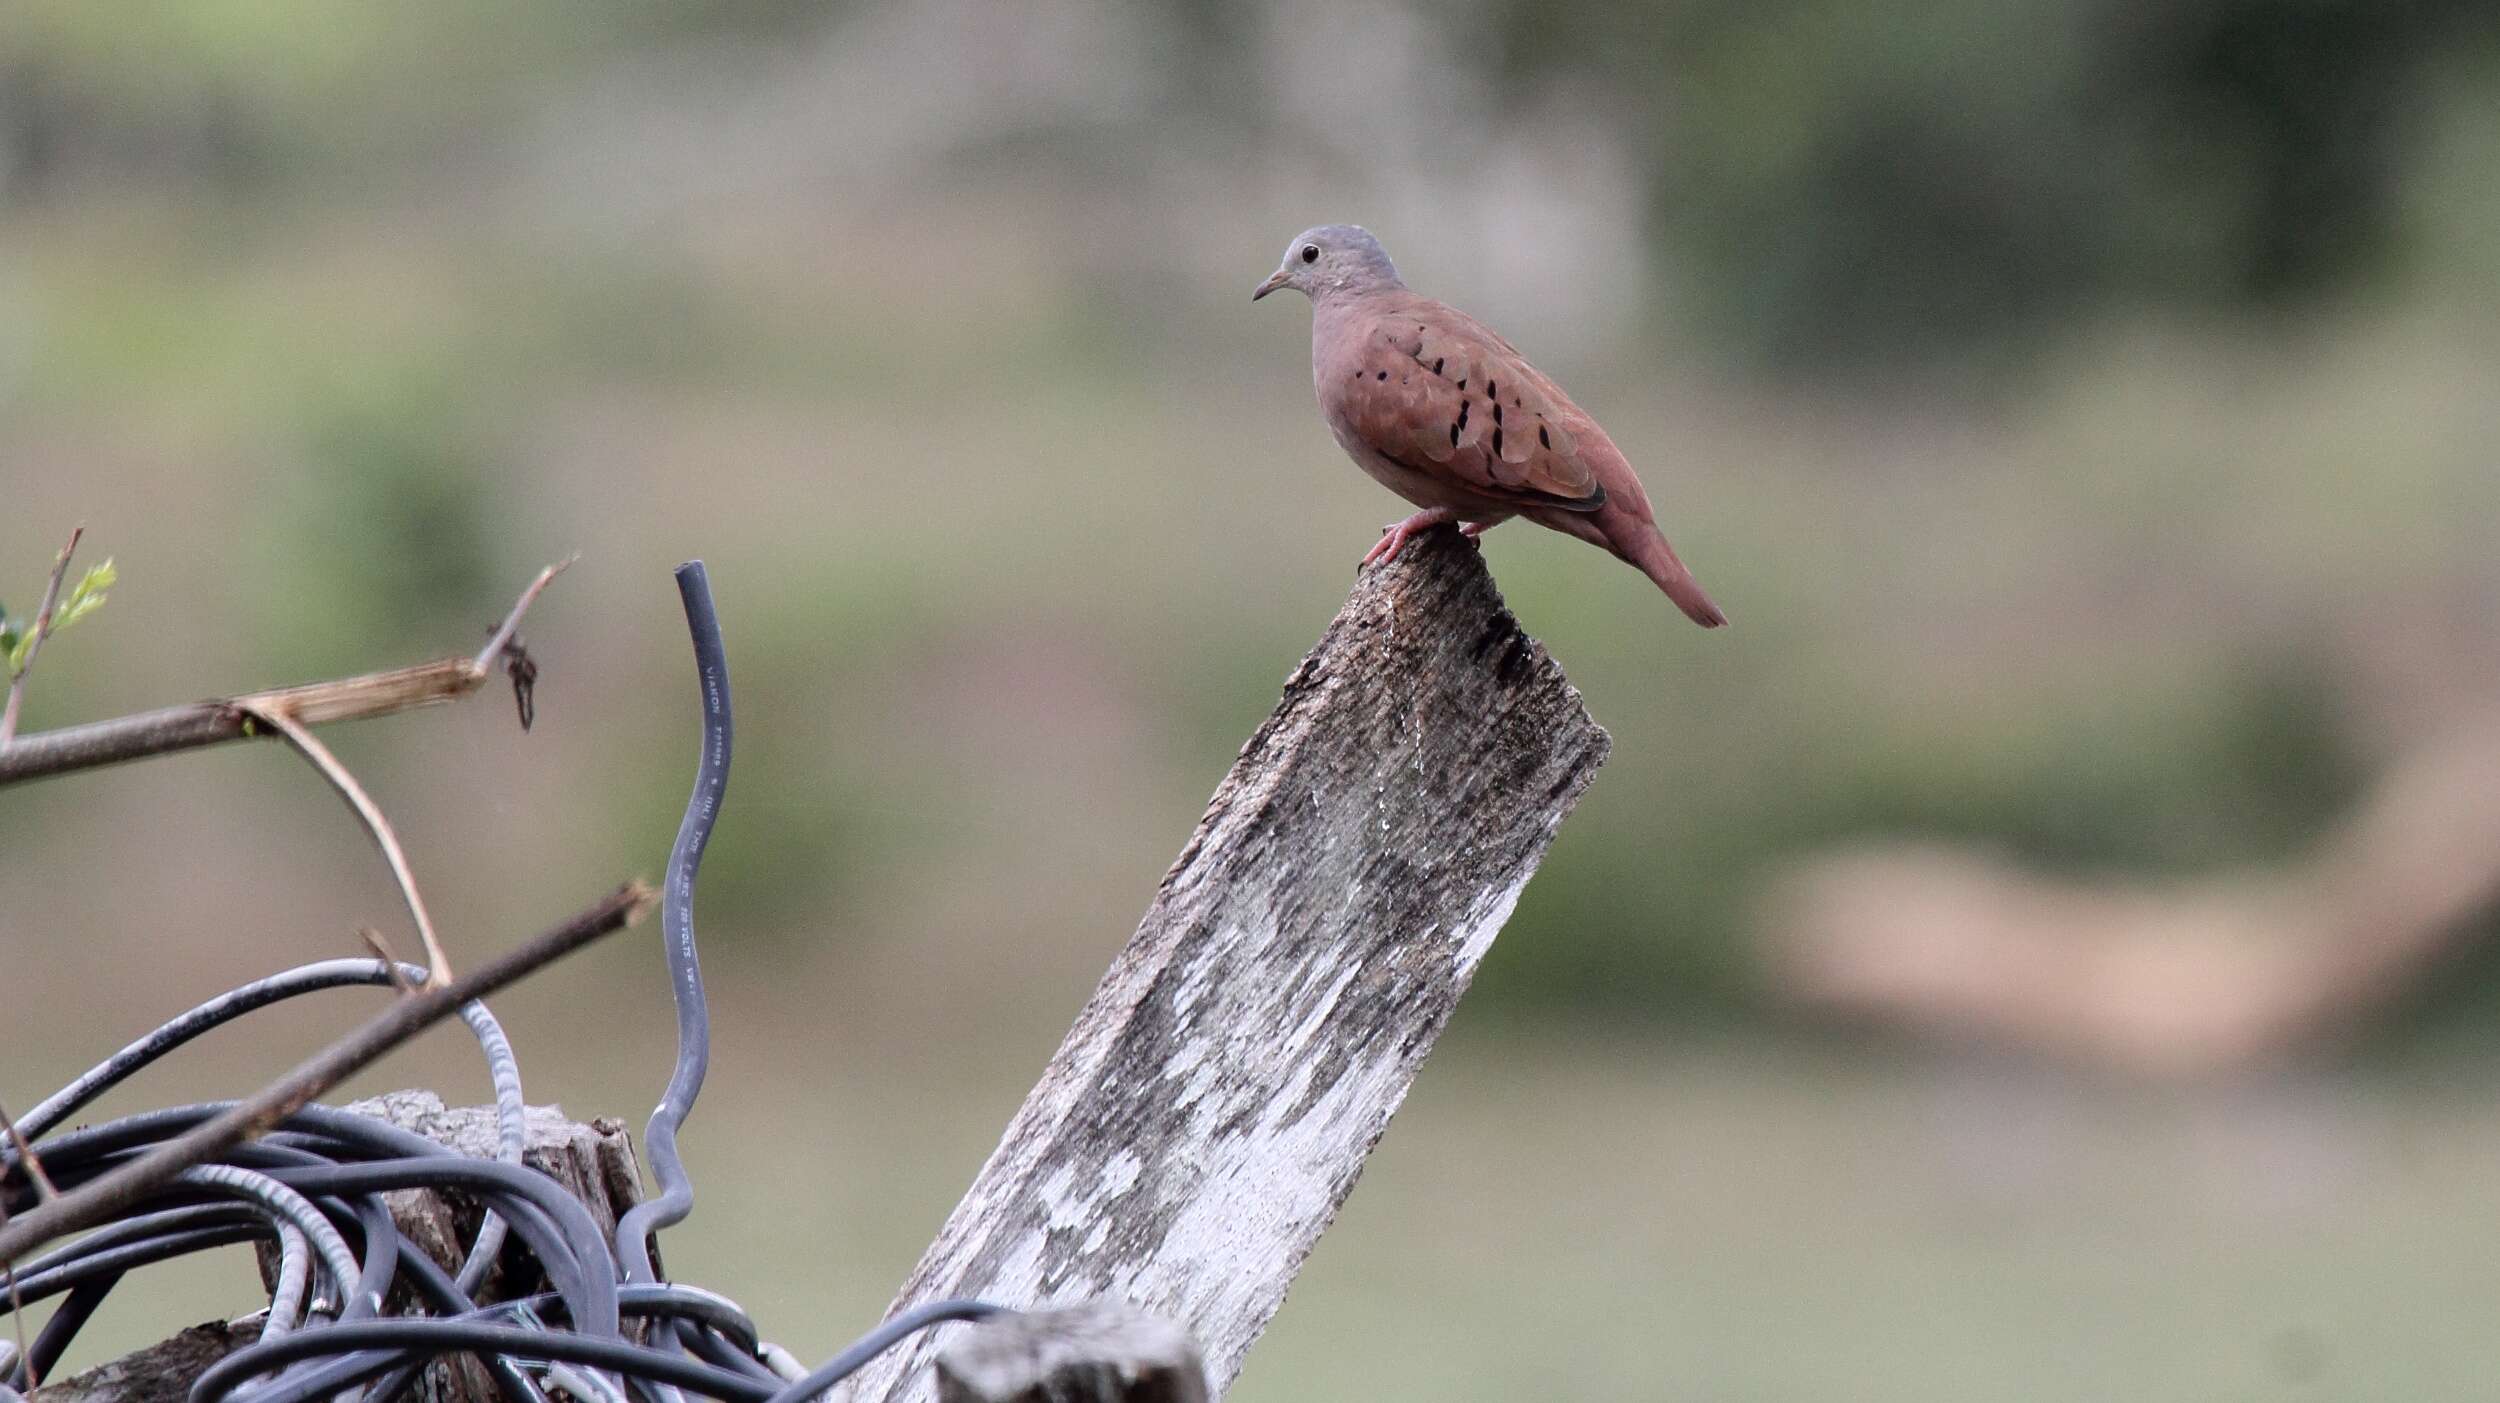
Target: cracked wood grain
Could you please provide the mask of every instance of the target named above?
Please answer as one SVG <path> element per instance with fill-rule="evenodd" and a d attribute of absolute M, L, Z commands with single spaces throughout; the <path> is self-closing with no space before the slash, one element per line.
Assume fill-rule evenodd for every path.
<path fill-rule="evenodd" d="M 1225 778 L 1143 919 L 898 1298 L 899 1306 L 966 1294 L 1021 1308 L 1112 1298 L 1175 1321 L 1199 1341 L 1213 1388 L 1225 1388 L 1354 1182 L 1565 816 L 1591 781 L 1610 744 L 1554 661 L 1512 619 L 1474 547 L 1446 529 L 1418 536 L 1392 564 L 1367 572 Z M 879 1360 L 845 1396 L 926 1403 L 936 1390 L 930 1363 L 942 1341 L 925 1335 Z"/>

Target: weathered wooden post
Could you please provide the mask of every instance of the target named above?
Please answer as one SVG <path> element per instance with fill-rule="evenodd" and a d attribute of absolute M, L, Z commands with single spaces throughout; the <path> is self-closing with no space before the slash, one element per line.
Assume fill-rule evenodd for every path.
<path fill-rule="evenodd" d="M 1415 539 L 1392 565 L 1368 572 L 1227 775 L 1142 921 L 899 1297 L 898 1307 L 947 1296 L 978 1296 L 1020 1309 L 1110 1299 L 1175 1321 L 1197 1338 L 1215 1391 L 1228 1385 L 1313 1244 L 1332 1219 L 1564 817 L 1604 759 L 1609 742 L 1544 649 L 1518 629 L 1472 544 L 1439 530 Z M 888 1353 L 853 1383 L 849 1399 L 925 1402 L 938 1394 L 927 1337 Z"/>

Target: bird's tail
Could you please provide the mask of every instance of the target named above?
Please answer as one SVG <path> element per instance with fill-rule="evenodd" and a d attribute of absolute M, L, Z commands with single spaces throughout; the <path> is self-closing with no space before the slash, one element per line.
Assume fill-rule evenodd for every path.
<path fill-rule="evenodd" d="M 1705 628 L 1718 628 L 1729 622 L 1724 612 L 1713 602 L 1656 527 L 1643 524 L 1629 532 L 1630 540 L 1617 545 L 1618 553 L 1648 576 L 1689 619 Z"/>

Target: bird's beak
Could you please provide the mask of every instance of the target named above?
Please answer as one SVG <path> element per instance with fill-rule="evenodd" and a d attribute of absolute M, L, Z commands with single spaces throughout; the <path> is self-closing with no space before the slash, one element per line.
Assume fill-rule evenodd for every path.
<path fill-rule="evenodd" d="M 1280 268 L 1257 286 L 1253 292 L 1251 300 L 1255 302 L 1288 283 L 1290 274 L 1286 269 Z"/>

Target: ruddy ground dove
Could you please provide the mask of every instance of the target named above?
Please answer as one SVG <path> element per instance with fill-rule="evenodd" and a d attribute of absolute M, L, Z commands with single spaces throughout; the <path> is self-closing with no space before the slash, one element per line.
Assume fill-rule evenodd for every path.
<path fill-rule="evenodd" d="M 1598 424 L 1504 339 L 1465 313 L 1406 289 L 1378 240 L 1360 226 L 1330 225 L 1309 229 L 1289 243 L 1280 267 L 1254 290 L 1253 301 L 1283 287 L 1303 291 L 1313 303 L 1312 358 L 1317 399 L 1334 438 L 1364 471 L 1423 510 L 1388 527 L 1362 562 L 1394 558 L 1410 535 L 1454 521 L 1471 537 L 1516 515 L 1600 546 L 1644 572 L 1690 619 L 1707 628 L 1727 622 L 1655 525 L 1651 506 L 1631 466 Z"/>

